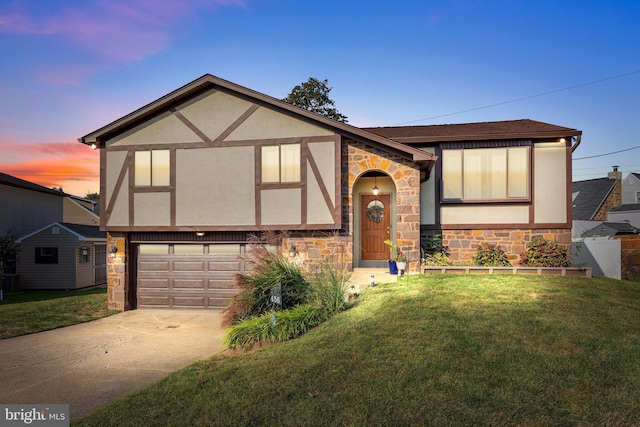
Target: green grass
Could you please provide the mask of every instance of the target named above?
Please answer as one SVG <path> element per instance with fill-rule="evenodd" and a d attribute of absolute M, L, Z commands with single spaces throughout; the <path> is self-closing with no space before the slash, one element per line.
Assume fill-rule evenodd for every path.
<path fill-rule="evenodd" d="M 194 364 L 135 394 L 100 409 L 74 425 L 101 426 L 318 425 L 323 426 L 346 425 L 638 425 L 640 415 L 640 283 L 567 277 L 430 275 L 406 277 L 393 284 L 378 286 L 365 292 L 359 305 L 338 315 L 298 339 L 233 356 L 219 356 Z"/>
<path fill-rule="evenodd" d="M 6 294 L 3 301 L 0 301 L 0 339 L 8 338 L 72 325 L 102 318 L 118 312 L 107 308 L 106 289 L 98 289 L 67 291 L 36 291 Z"/>

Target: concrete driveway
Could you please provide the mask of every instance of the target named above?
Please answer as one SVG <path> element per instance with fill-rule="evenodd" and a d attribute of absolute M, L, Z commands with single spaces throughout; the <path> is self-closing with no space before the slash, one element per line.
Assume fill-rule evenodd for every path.
<path fill-rule="evenodd" d="M 9 339 L 0 340 L 0 403 L 35 404 L 70 404 L 71 420 L 80 418 L 112 401 L 141 389 L 198 360 L 207 358 L 222 351 L 221 311 L 133 310 L 87 323 Z"/>

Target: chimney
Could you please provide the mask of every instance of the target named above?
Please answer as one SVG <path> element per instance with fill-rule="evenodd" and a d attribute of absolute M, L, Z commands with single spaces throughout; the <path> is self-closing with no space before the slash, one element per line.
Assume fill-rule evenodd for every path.
<path fill-rule="evenodd" d="M 608 172 L 608 179 L 612 180 L 616 180 L 612 193 L 612 204 L 611 208 L 619 207 L 622 203 L 622 173 L 618 171 L 618 166 L 612 166 L 613 170 L 614 171 Z"/>

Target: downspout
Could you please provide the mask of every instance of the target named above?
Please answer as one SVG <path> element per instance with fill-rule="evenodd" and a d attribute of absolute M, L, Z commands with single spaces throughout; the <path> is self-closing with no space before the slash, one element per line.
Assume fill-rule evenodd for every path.
<path fill-rule="evenodd" d="M 575 140 L 575 144 L 572 145 L 572 150 L 571 148 L 572 154 L 580 144 L 581 140 L 581 134 L 574 137 L 572 138 Z"/>

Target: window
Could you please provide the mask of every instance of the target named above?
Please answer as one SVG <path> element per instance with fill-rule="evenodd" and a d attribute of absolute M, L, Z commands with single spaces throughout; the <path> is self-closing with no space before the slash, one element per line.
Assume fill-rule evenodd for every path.
<path fill-rule="evenodd" d="M 35 247 L 35 264 L 58 264 L 58 247 Z"/>
<path fill-rule="evenodd" d="M 300 182 L 300 144 L 288 144 L 277 146 L 268 146 L 262 147 L 261 157 L 262 156 L 261 174 L 263 183 L 279 183 Z"/>
<path fill-rule="evenodd" d="M 134 167 L 134 182 L 136 186 L 166 186 L 170 185 L 170 150 L 153 150 L 151 151 L 139 151 L 135 152 Z"/>
<path fill-rule="evenodd" d="M 521 200 L 529 198 L 529 147 L 510 147 L 508 148 L 455 149 L 447 149 L 442 151 L 443 185 L 443 199 L 447 200 L 476 201 Z"/>
<path fill-rule="evenodd" d="M 637 191 L 635 194 L 635 201 L 636 203 L 640 203 L 640 191 Z"/>
<path fill-rule="evenodd" d="M 79 262 L 81 263 L 85 263 L 89 262 L 89 248 L 87 247 L 83 247 L 79 248 Z"/>

